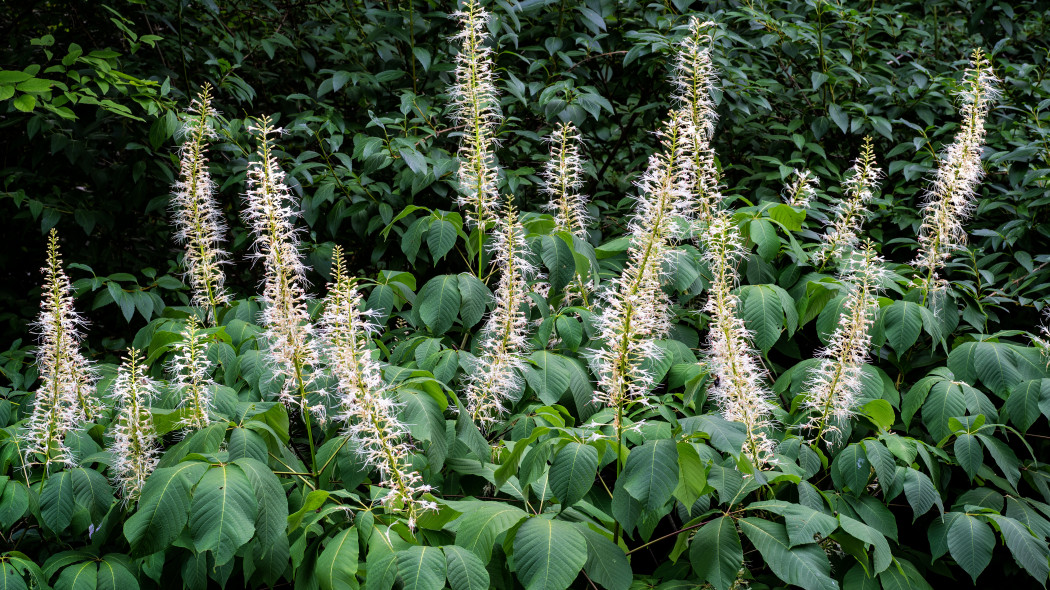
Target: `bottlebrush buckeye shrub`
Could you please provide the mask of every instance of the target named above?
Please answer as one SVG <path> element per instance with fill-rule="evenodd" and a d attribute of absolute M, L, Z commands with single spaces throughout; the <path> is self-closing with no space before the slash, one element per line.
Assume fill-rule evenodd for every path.
<path fill-rule="evenodd" d="M 1026 432 L 1045 427 L 1050 408 L 1050 373 L 1045 342 L 1019 330 L 985 334 L 959 323 L 959 304 L 946 277 L 953 255 L 965 251 L 966 219 L 981 179 L 984 127 L 1001 85 L 985 54 L 975 51 L 955 94 L 961 119 L 930 180 L 914 253 L 906 256 L 865 234 L 865 220 L 886 178 L 868 139 L 834 195 L 821 168 L 787 169 L 782 201 L 745 202 L 726 192 L 716 151 L 720 86 L 714 21 L 686 20 L 676 40 L 669 81 L 674 92 L 654 134 L 647 167 L 626 199 L 632 214 L 621 228 L 599 214 L 610 196 L 585 197 L 591 152 L 576 124 L 562 121 L 548 130 L 550 155 L 537 179 L 545 203 L 524 203 L 498 154 L 520 120 L 503 116 L 498 88 L 499 70 L 490 11 L 470 0 L 456 14 L 447 117 L 458 138 L 456 189 L 447 209 L 388 210 L 382 234 L 413 260 L 423 247 L 444 274 L 383 269 L 377 276 L 355 276 L 354 259 L 336 246 L 329 257 L 306 256 L 300 185 L 289 184 L 281 129 L 268 117 L 250 120 L 244 179 L 211 178 L 207 155 L 228 126 L 206 87 L 190 105 L 171 204 L 191 305 L 168 307 L 136 335 L 120 365 L 90 361 L 81 345 L 90 326 L 77 307 L 55 231 L 47 242 L 34 365 L 18 378 L 31 390 L 5 400 L 0 455 L 0 572 L 5 587 L 118 588 L 187 586 L 416 589 L 685 587 L 924 588 L 968 579 L 1045 585 L 1050 571 L 1050 472 Z M 217 182 L 242 184 L 245 233 L 227 235 L 236 218 L 213 198 Z M 265 277 L 258 294 L 235 299 L 225 277 L 250 263 Z M 307 268 L 320 260 L 329 282 L 311 285 Z M 222 248 L 250 242 L 248 262 Z"/>

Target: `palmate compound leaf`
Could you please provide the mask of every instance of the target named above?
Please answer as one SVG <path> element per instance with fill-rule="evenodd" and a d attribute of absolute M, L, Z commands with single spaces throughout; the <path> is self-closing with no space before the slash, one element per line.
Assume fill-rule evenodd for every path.
<path fill-rule="evenodd" d="M 454 590 L 487 590 L 491 584 L 488 572 L 478 556 L 473 553 L 455 545 L 447 545 L 442 547 L 446 562 L 446 573 L 450 588 Z"/>
<path fill-rule="evenodd" d="M 803 545 L 791 548 L 784 525 L 756 518 L 749 517 L 739 520 L 740 528 L 756 547 L 764 560 L 776 576 L 788 583 L 797 585 L 807 590 L 838 590 L 838 584 L 830 576 L 830 564 L 823 550 L 815 544 Z"/>
<path fill-rule="evenodd" d="M 563 507 L 571 506 L 583 498 L 593 485 L 598 464 L 598 451 L 593 447 L 575 442 L 571 442 L 559 451 L 549 471 L 549 479 L 552 492 L 560 500 Z"/>
<path fill-rule="evenodd" d="M 700 528 L 690 543 L 689 558 L 694 570 L 699 577 L 713 585 L 718 590 L 729 590 L 733 585 L 743 564 L 743 550 L 733 518 L 723 516 L 712 521 Z"/>
<path fill-rule="evenodd" d="M 194 492 L 189 511 L 189 528 L 196 552 L 213 551 L 216 567 L 226 564 L 233 556 L 237 549 L 249 541 L 255 533 L 255 521 L 257 513 L 257 501 L 249 480 L 241 468 L 235 465 L 219 465 L 208 470 L 201 479 Z"/>
<path fill-rule="evenodd" d="M 992 551 L 995 545 L 995 537 L 989 524 L 982 520 L 968 514 L 962 514 L 954 519 L 947 531 L 947 544 L 950 555 L 971 577 L 976 585 L 977 576 L 991 563 Z"/>
<path fill-rule="evenodd" d="M 124 533 L 129 542 L 134 553 L 147 555 L 166 549 L 178 536 L 187 522 L 190 490 L 208 467 L 206 463 L 194 462 L 184 462 L 172 467 L 157 469 L 146 481 L 139 501 L 138 510 L 124 523 Z"/>
<path fill-rule="evenodd" d="M 528 520 L 518 529 L 513 542 L 514 559 L 518 577 L 527 590 L 565 590 L 575 579 L 587 561 L 587 546 L 583 536 L 571 523 L 537 517 Z"/>

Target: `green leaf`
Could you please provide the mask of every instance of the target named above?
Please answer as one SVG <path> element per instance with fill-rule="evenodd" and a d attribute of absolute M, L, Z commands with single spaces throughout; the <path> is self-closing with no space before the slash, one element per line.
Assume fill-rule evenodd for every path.
<path fill-rule="evenodd" d="M 571 249 L 567 243 L 558 237 L 548 235 L 537 238 L 540 244 L 540 257 L 544 266 L 548 269 L 547 275 L 551 288 L 551 293 L 556 293 L 562 290 L 575 277 L 576 262 Z"/>
<path fill-rule="evenodd" d="M 433 278 L 425 284 L 418 294 L 416 303 L 420 317 L 429 329 L 436 335 L 443 334 L 452 326 L 459 313 L 461 297 L 458 285 L 458 275 L 442 275 Z"/>
<path fill-rule="evenodd" d="M 487 590 L 490 586 L 490 579 L 489 574 L 481 560 L 473 553 L 455 545 L 447 545 L 441 548 L 445 554 L 446 566 L 446 573 L 450 588 L 454 590 Z"/>
<path fill-rule="evenodd" d="M 623 472 L 616 484 L 621 486 L 633 497 L 651 510 L 659 510 L 670 499 L 678 483 L 678 452 L 675 441 L 668 439 L 646 441 L 642 446 L 633 449 L 627 459 Z"/>
<path fill-rule="evenodd" d="M 8 529 L 19 519 L 25 514 L 29 507 L 29 490 L 24 483 L 17 481 L 9 481 L 3 488 L 3 492 L 0 496 L 0 528 Z"/>
<path fill-rule="evenodd" d="M 906 472 L 903 487 L 906 497 L 914 512 L 914 520 L 927 512 L 936 504 L 942 514 L 944 512 L 942 500 L 931 480 L 927 475 L 914 469 L 908 468 Z"/>
<path fill-rule="evenodd" d="M 840 489 L 848 489 L 855 496 L 860 496 L 864 491 L 870 477 L 871 467 L 862 445 L 854 443 L 846 447 L 836 456 L 832 465 L 832 475 L 835 485 Z"/>
<path fill-rule="evenodd" d="M 1010 388 L 1010 394 L 1003 406 L 1003 410 L 1010 420 L 1020 431 L 1024 432 L 1035 423 L 1041 412 L 1041 403 L 1050 402 L 1050 379 L 1044 378 L 1026 381 Z"/>
<path fill-rule="evenodd" d="M 967 474 L 971 482 L 982 465 L 984 457 L 982 448 L 980 443 L 974 435 L 968 434 L 960 434 L 956 440 L 953 446 L 957 461 Z"/>
<path fill-rule="evenodd" d="M 834 103 L 828 103 L 828 112 L 829 116 L 842 131 L 843 133 L 847 133 L 849 126 L 849 117 L 842 108 L 842 107 Z"/>
<path fill-rule="evenodd" d="M 1017 384 L 1022 380 L 1008 345 L 991 342 L 978 342 L 974 350 L 974 370 L 978 379 L 996 394 L 1005 394 L 1010 386 Z"/>
<path fill-rule="evenodd" d="M 45 480 L 40 496 L 41 515 L 46 526 L 56 533 L 63 531 L 70 523 L 72 519 L 75 505 L 73 493 L 72 477 L 69 471 L 62 471 Z"/>
<path fill-rule="evenodd" d="M 879 580 L 882 585 L 883 590 L 932 590 L 932 588 L 926 581 L 922 574 L 908 561 L 898 558 L 897 565 L 900 569 L 893 567 L 889 568 L 878 576 Z"/>
<path fill-rule="evenodd" d="M 529 366 L 525 372 L 526 380 L 530 387 L 534 390 L 541 401 L 548 405 L 556 404 L 569 386 L 570 374 L 565 368 L 561 357 L 551 352 L 541 350 L 532 354 L 529 359 L 534 366 Z"/>
<path fill-rule="evenodd" d="M 1011 485 L 1016 488 L 1020 478 L 1020 462 L 1011 448 L 1000 440 L 984 434 L 976 434 L 987 449 L 995 462 Z"/>
<path fill-rule="evenodd" d="M 33 111 L 36 105 L 37 101 L 34 95 L 28 94 L 21 94 L 15 98 L 12 102 L 16 109 L 22 112 L 29 112 Z"/>
<path fill-rule="evenodd" d="M 742 287 L 741 299 L 743 306 L 742 314 L 747 328 L 751 331 L 754 345 L 760 349 L 763 353 L 767 353 L 775 344 L 784 328 L 784 309 L 779 295 L 768 284 Z"/>
<path fill-rule="evenodd" d="M 471 327 L 477 324 L 483 318 L 489 303 L 492 297 L 492 293 L 484 283 L 469 273 L 460 273 L 458 286 L 461 294 L 461 304 L 459 312 L 464 327 Z"/>
<path fill-rule="evenodd" d="M 0 562 L 0 588 L 7 590 L 29 590 L 23 578 L 15 569 L 15 568 L 6 561 Z M 5 73 L 0 71 L 0 74 Z"/>
<path fill-rule="evenodd" d="M 679 481 L 673 493 L 674 497 L 681 501 L 684 506 L 691 506 L 697 500 L 707 487 L 707 465 L 700 457 L 692 443 L 686 442 L 677 443 L 679 458 Z"/>
<path fill-rule="evenodd" d="M 415 546 L 396 552 L 397 566 L 397 572 L 402 581 L 404 590 L 442 590 L 446 576 L 446 561 L 441 549 L 434 547 Z"/>
<path fill-rule="evenodd" d="M 573 505 L 584 497 L 591 488 L 594 482 L 599 461 L 597 450 L 593 447 L 575 442 L 570 442 L 560 450 L 550 468 L 548 476 L 551 490 L 560 501 L 563 509 Z"/>
<path fill-rule="evenodd" d="M 996 515 L 989 515 L 998 525 L 1006 544 L 1017 563 L 1041 585 L 1045 588 L 1050 569 L 1050 550 L 1045 539 L 1035 535 L 1022 523 L 1012 518 Z"/>
<path fill-rule="evenodd" d="M 54 586 L 55 590 L 96 590 L 98 586 L 98 568 L 95 562 L 91 561 L 87 561 L 67 567 L 63 570 L 55 582 Z"/>
<path fill-rule="evenodd" d="M 888 431 L 893 425 L 895 421 L 895 414 L 892 406 L 886 399 L 875 399 L 865 404 L 862 409 L 863 413 L 883 432 Z"/>
<path fill-rule="evenodd" d="M 768 220 L 762 219 L 755 219 L 751 221 L 749 228 L 750 239 L 758 245 L 757 252 L 765 261 L 771 261 L 779 251 L 781 243 L 774 227 Z"/>
<path fill-rule="evenodd" d="M 794 546 L 814 543 L 817 537 L 826 538 L 839 527 L 839 522 L 832 516 L 804 505 L 776 500 L 752 503 L 748 506 L 748 510 L 765 510 L 785 517 L 785 527 L 790 545 Z"/>
<path fill-rule="evenodd" d="M 435 219 L 431 224 L 427 233 L 427 244 L 432 256 L 435 261 L 440 260 L 455 246 L 456 240 L 458 235 L 454 224 L 448 221 L 441 219 Z"/>
<path fill-rule="evenodd" d="M 857 520 L 843 514 L 839 514 L 839 521 L 843 531 L 866 544 L 874 547 L 874 573 L 877 574 L 887 569 L 892 561 L 892 553 L 885 536 L 873 528 Z"/>
<path fill-rule="evenodd" d="M 514 538 L 513 547 L 515 564 L 518 577 L 527 590 L 565 590 L 575 579 L 587 561 L 587 548 L 585 539 L 578 530 L 569 523 L 537 517 L 528 519 L 518 530 Z"/>
<path fill-rule="evenodd" d="M 140 587 L 138 580 L 125 565 L 122 559 L 108 556 L 98 563 L 97 582 L 97 590 L 138 590 Z M 121 558 L 125 556 L 118 556 Z"/>
<path fill-rule="evenodd" d="M 975 585 L 978 576 L 990 563 L 995 542 L 995 538 L 991 528 L 988 524 L 969 514 L 962 514 L 953 521 L 947 532 L 947 543 L 949 552 L 953 558 L 971 577 Z"/>
<path fill-rule="evenodd" d="M 189 511 L 189 528 L 196 552 L 213 551 L 216 567 L 227 563 L 233 556 L 236 550 L 249 541 L 255 533 L 255 521 L 257 513 L 257 500 L 247 477 L 241 468 L 235 465 L 219 465 L 208 470 L 201 479 L 194 492 Z"/>
<path fill-rule="evenodd" d="M 966 403 L 962 392 L 961 385 L 946 380 L 935 383 L 931 388 L 922 407 L 922 420 L 929 430 L 931 436 L 937 441 L 953 433 L 948 424 L 950 418 L 964 415 L 966 411 Z"/>
<path fill-rule="evenodd" d="M 627 590 L 630 586 L 633 579 L 633 573 L 624 551 L 605 536 L 583 525 L 578 525 L 578 529 L 582 534 L 587 545 L 587 560 L 583 568 L 589 578 L 608 590 Z"/>
<path fill-rule="evenodd" d="M 756 547 L 764 560 L 776 576 L 788 583 L 797 585 L 807 590 L 838 590 L 838 585 L 830 576 L 830 564 L 823 550 L 815 544 L 802 545 L 794 548 L 790 546 L 784 525 L 756 518 L 749 517 L 739 520 L 740 528 Z"/>
<path fill-rule="evenodd" d="M 315 566 L 315 571 L 319 583 L 324 590 L 354 590 L 358 587 L 356 576 L 358 561 L 359 538 L 356 529 L 352 526 L 337 534 L 328 541 L 323 552 L 318 556 Z"/>
<path fill-rule="evenodd" d="M 518 523 L 523 518 L 527 516 L 526 512 L 517 507 L 499 502 L 470 502 L 470 509 L 460 510 L 464 514 L 457 519 L 460 523 L 456 533 L 455 544 L 473 552 L 486 564 L 489 562 L 496 537 Z"/>
<path fill-rule="evenodd" d="M 287 532 L 288 522 L 288 504 L 286 495 L 277 476 L 262 462 L 249 458 L 242 458 L 233 462 L 245 472 L 258 502 L 258 512 L 255 523 L 256 532 L 253 550 L 257 574 L 262 576 L 271 583 L 285 571 L 289 557 L 289 544 Z"/>
<path fill-rule="evenodd" d="M 743 565 L 743 551 L 736 525 L 731 517 L 722 516 L 702 526 L 691 541 L 689 551 L 690 562 L 699 578 L 712 584 L 717 590 L 729 590 L 734 584 Z"/>
<path fill-rule="evenodd" d="M 156 469 L 146 481 L 140 498 L 138 510 L 125 522 L 123 529 L 133 551 L 143 555 L 151 554 L 167 549 L 181 532 L 188 519 L 189 495 L 191 487 L 198 481 L 207 468 L 207 464 L 196 462 L 184 462 L 173 467 Z"/>
<path fill-rule="evenodd" d="M 881 309 L 881 320 L 884 332 L 891 347 L 900 356 L 915 344 L 922 329 L 922 314 L 917 303 L 906 301 L 897 301 Z"/>
<path fill-rule="evenodd" d="M 108 480 L 100 473 L 92 469 L 78 468 L 71 471 L 74 500 L 78 505 L 88 509 L 93 520 L 100 520 L 109 510 L 114 501 L 114 491 Z"/>

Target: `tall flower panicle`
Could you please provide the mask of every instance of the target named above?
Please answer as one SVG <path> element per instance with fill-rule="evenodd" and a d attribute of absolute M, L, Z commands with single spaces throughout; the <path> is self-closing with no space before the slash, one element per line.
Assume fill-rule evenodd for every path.
<path fill-rule="evenodd" d="M 766 373 L 750 343 L 750 334 L 739 314 L 740 303 L 733 291 L 737 281 L 736 264 L 746 254 L 740 234 L 727 212 L 719 212 L 704 234 L 705 255 L 713 276 L 705 311 L 711 316 L 708 338 L 708 364 L 714 380 L 708 393 L 717 403 L 725 420 L 744 423 L 746 434 L 743 451 L 757 467 L 771 460 L 775 445 L 768 433 L 772 426 L 773 397 L 766 384 Z"/>
<path fill-rule="evenodd" d="M 131 348 L 125 361 L 118 370 L 117 375 L 112 385 L 111 397 L 117 407 L 117 414 L 113 424 L 113 442 L 111 447 L 113 478 L 125 503 L 130 503 L 137 499 L 148 476 L 153 472 L 159 460 L 158 453 L 157 437 L 149 406 L 156 396 L 156 384 L 147 376 L 140 351 Z"/>
<path fill-rule="evenodd" d="M 169 363 L 168 368 L 172 384 L 180 391 L 180 400 L 179 407 L 186 409 L 186 414 L 180 422 L 181 427 L 190 430 L 203 429 L 212 422 L 213 387 L 215 383 L 210 376 L 215 364 L 207 356 L 207 336 L 195 316 L 190 316 L 182 332 L 182 339 L 174 344 L 174 355 Z"/>
<path fill-rule="evenodd" d="M 313 331 L 307 307 L 307 290 L 306 268 L 298 248 L 299 238 L 294 224 L 299 215 L 298 206 L 284 181 L 285 175 L 273 153 L 273 136 L 282 131 L 273 127 L 267 117 L 251 129 L 258 138 L 257 160 L 250 164 L 248 170 L 247 208 L 244 215 L 255 236 L 253 257 L 263 261 L 265 276 L 261 299 L 263 306 L 262 319 L 268 364 L 275 378 L 284 377 L 280 398 L 289 408 L 312 413 L 322 423 L 326 417 L 326 406 L 322 403 L 310 404 L 306 396 L 313 372 L 319 365 L 318 355 L 312 341 Z M 325 398 L 325 392 L 319 391 L 320 397 Z"/>
<path fill-rule="evenodd" d="M 463 9 L 451 15 L 460 21 L 461 31 L 452 38 L 462 44 L 455 60 L 455 80 L 449 91 L 454 122 L 463 129 L 459 152 L 460 165 L 458 175 L 460 196 L 457 203 L 465 209 L 468 223 L 483 230 L 497 218 L 499 209 L 499 196 L 497 191 L 498 169 L 494 152 L 496 145 L 495 130 L 503 119 L 495 81 L 492 49 L 485 45 L 486 37 L 485 28 L 490 15 L 476 0 L 468 0 Z"/>
<path fill-rule="evenodd" d="M 819 179 L 808 169 L 797 169 L 793 171 L 794 179 L 785 185 L 783 195 L 785 202 L 789 205 L 796 208 L 805 209 L 809 207 L 816 194 L 816 187 L 819 186 Z"/>
<path fill-rule="evenodd" d="M 979 48 L 973 52 L 969 68 L 965 71 L 962 87 L 957 96 L 961 103 L 962 124 L 953 141 L 943 151 L 932 182 L 927 192 L 919 234 L 919 252 L 913 264 L 918 270 L 916 281 L 925 293 L 941 290 L 946 284 L 938 275 L 938 271 L 947 261 L 953 251 L 964 246 L 967 240 L 964 222 L 972 213 L 976 189 L 984 175 L 981 156 L 985 132 L 984 125 L 991 105 L 999 96 L 998 81 L 986 55 Z"/>
<path fill-rule="evenodd" d="M 492 245 L 494 264 L 502 273 L 494 294 L 495 307 L 485 324 L 479 340 L 477 365 L 466 379 L 465 398 L 467 409 L 473 421 L 484 429 L 490 429 L 507 410 L 508 403 L 519 395 L 523 386 L 521 374 L 527 366 L 526 357 L 529 351 L 528 330 L 529 281 L 537 277 L 537 269 L 527 257 L 528 245 L 525 239 L 526 232 L 518 219 L 514 205 L 508 205 L 503 216 L 498 219 Z"/>
<path fill-rule="evenodd" d="M 171 203 L 174 214 L 176 240 L 185 245 L 184 265 L 191 288 L 193 304 L 206 308 L 214 315 L 218 307 L 229 303 L 229 294 L 224 286 L 225 276 L 222 266 L 227 263 L 228 255 L 222 248 L 226 228 L 215 198 L 215 185 L 210 176 L 206 154 L 208 142 L 216 136 L 210 121 L 216 114 L 211 105 L 210 86 L 205 85 L 188 110 L 182 129 L 185 139 L 180 149 L 180 176 L 175 184 Z"/>
<path fill-rule="evenodd" d="M 382 499 L 383 504 L 393 510 L 402 511 L 407 514 L 410 528 L 414 528 L 416 518 L 421 510 L 437 508 L 433 503 L 420 500 L 419 496 L 431 489 L 408 461 L 413 449 L 408 440 L 408 427 L 398 419 L 397 405 L 382 377 L 380 366 L 372 359 L 369 345 L 372 335 L 380 329 L 369 313 L 362 311 L 363 299 L 346 272 L 341 250 L 338 246 L 333 253 L 333 279 L 324 306 L 319 337 L 328 366 L 336 380 L 342 410 L 339 418 L 347 423 L 346 435 L 355 442 L 357 451 L 367 464 L 379 471 L 383 486 L 390 490 Z"/>
<path fill-rule="evenodd" d="M 843 183 L 844 194 L 842 199 L 835 208 L 835 219 L 825 233 L 821 244 L 812 257 L 814 262 L 823 266 L 851 251 L 860 241 L 859 233 L 867 216 L 866 206 L 873 198 L 873 191 L 878 189 L 878 180 L 881 175 L 881 169 L 877 168 L 870 136 L 864 139 L 859 157 L 847 173 L 846 179 Z"/>
<path fill-rule="evenodd" d="M 878 310 L 877 294 L 885 274 L 882 264 L 871 243 L 866 243 L 855 256 L 845 258 L 840 278 L 847 289 L 843 312 L 826 348 L 819 353 L 820 361 L 806 387 L 808 393 L 802 406 L 810 412 L 810 419 L 801 425 L 811 444 L 817 444 L 822 440 L 836 442 L 854 411 L 859 395 L 863 388 L 862 367 L 867 361 L 871 344 L 870 330 Z"/>
<path fill-rule="evenodd" d="M 581 138 L 577 128 L 570 122 L 557 124 L 548 140 L 551 145 L 551 155 L 542 172 L 543 184 L 543 191 L 550 199 L 545 208 L 553 213 L 556 230 L 567 232 L 583 239 L 587 238 L 587 227 L 591 220 L 587 210 L 587 197 L 578 193 L 583 184 L 583 162 L 580 155 Z"/>
<path fill-rule="evenodd" d="M 645 370 L 643 361 L 661 356 L 656 340 L 665 337 L 671 326 L 669 299 L 662 289 L 663 273 L 674 241 L 682 236 L 682 219 L 690 220 L 695 212 L 695 201 L 689 189 L 692 178 L 691 139 L 692 127 L 689 117 L 683 111 L 672 111 L 659 135 L 662 141 L 662 150 L 650 158 L 647 170 L 638 184 L 638 194 L 634 217 L 629 225 L 631 243 L 626 266 L 621 276 L 615 278 L 605 295 L 604 309 L 596 319 L 602 347 L 593 353 L 598 382 L 593 398 L 593 403 L 616 408 L 615 427 L 619 433 L 622 429 L 623 410 L 630 403 L 647 403 L 647 395 L 655 385 L 654 376 Z"/>
<path fill-rule="evenodd" d="M 715 162 L 715 153 L 711 143 L 713 139 L 717 117 L 713 94 L 717 80 L 717 72 L 711 59 L 710 48 L 712 41 L 710 31 L 715 23 L 709 21 L 703 22 L 694 17 L 690 21 L 688 34 L 683 40 L 677 55 L 671 81 L 674 88 L 674 101 L 684 112 L 691 126 L 690 138 L 693 175 L 690 187 L 697 209 L 700 222 L 709 223 L 713 212 L 721 203 L 720 178 Z"/>
<path fill-rule="evenodd" d="M 25 437 L 26 464 L 43 464 L 47 471 L 53 465 L 73 465 L 75 461 L 65 442 L 66 435 L 85 419 L 93 419 L 101 409 L 101 403 L 91 394 L 96 378 L 94 370 L 78 349 L 82 338 L 81 329 L 86 323 L 75 310 L 71 284 L 62 266 L 57 231 L 52 229 L 48 239 L 46 265 L 42 270 L 45 276 L 40 312 L 34 326 L 39 335 L 39 346 L 36 353 L 36 362 L 42 382 L 36 393 L 34 409 L 27 423 Z"/>

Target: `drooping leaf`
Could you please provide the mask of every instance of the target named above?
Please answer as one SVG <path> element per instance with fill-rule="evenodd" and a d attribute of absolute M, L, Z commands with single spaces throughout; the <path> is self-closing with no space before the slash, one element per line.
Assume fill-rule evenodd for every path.
<path fill-rule="evenodd" d="M 249 541 L 255 533 L 255 521 L 257 513 L 257 501 L 248 478 L 240 467 L 233 465 L 219 465 L 208 470 L 197 485 L 190 504 L 188 525 L 196 552 L 213 551 L 216 566 L 227 563 L 238 549 Z"/>
<path fill-rule="evenodd" d="M 723 516 L 711 521 L 699 529 L 690 544 L 689 553 L 690 562 L 699 578 L 710 583 L 718 590 L 729 590 L 736 581 L 744 559 L 740 538 L 732 518 Z"/>
<path fill-rule="evenodd" d="M 578 530 L 582 534 L 587 545 L 587 558 L 584 569 L 588 577 L 607 590 L 626 590 L 630 587 L 633 576 L 632 570 L 624 551 L 603 535 L 584 526 L 580 526 Z"/>
<path fill-rule="evenodd" d="M 678 452 L 674 441 L 667 439 L 649 441 L 631 451 L 617 484 L 622 486 L 629 494 L 651 510 L 658 510 L 670 499 L 678 481 Z"/>
<path fill-rule="evenodd" d="M 397 571 L 405 590 L 441 590 L 444 586 L 446 575 L 446 569 L 445 556 L 440 548 L 420 546 L 414 546 L 396 553 L 397 565 Z"/>
<path fill-rule="evenodd" d="M 173 467 L 157 469 L 146 481 L 139 502 L 138 510 L 124 523 L 124 533 L 134 551 L 144 555 L 154 553 L 166 549 L 181 532 L 188 519 L 189 495 L 191 487 L 200 479 L 208 466 L 204 463 L 187 461 Z"/>
<path fill-rule="evenodd" d="M 832 590 L 838 588 L 838 584 L 830 576 L 830 564 L 823 550 L 814 544 L 803 545 L 791 548 L 784 525 L 757 518 L 749 517 L 739 520 L 740 528 L 755 546 L 770 569 L 781 579 L 788 583 L 797 585 L 807 590 Z"/>
<path fill-rule="evenodd" d="M 947 532 L 947 546 L 952 557 L 971 577 L 976 585 L 977 576 L 990 564 L 995 542 L 995 538 L 991 528 L 988 524 L 977 518 L 968 514 L 964 514 L 954 519 Z"/>
<path fill-rule="evenodd" d="M 356 590 L 357 585 L 356 574 L 358 567 L 358 533 L 354 527 L 350 527 L 338 533 L 329 540 L 324 550 L 317 558 L 315 565 L 315 572 L 318 580 L 323 590 Z"/>
<path fill-rule="evenodd" d="M 593 485 L 598 464 L 598 451 L 593 447 L 575 442 L 570 442 L 560 450 L 550 468 L 549 479 L 551 490 L 565 508 L 573 505 L 584 497 Z"/>
<path fill-rule="evenodd" d="M 455 545 L 447 545 L 442 547 L 446 561 L 446 573 L 449 584 L 452 590 L 487 590 L 490 586 L 490 580 L 488 572 L 478 556 L 472 552 Z"/>
<path fill-rule="evenodd" d="M 457 545 L 473 552 L 481 559 L 483 563 L 488 563 L 496 537 L 516 524 L 527 515 L 524 511 L 510 504 L 495 502 L 471 502 L 469 508 L 464 507 L 457 532 L 455 541 Z"/>

